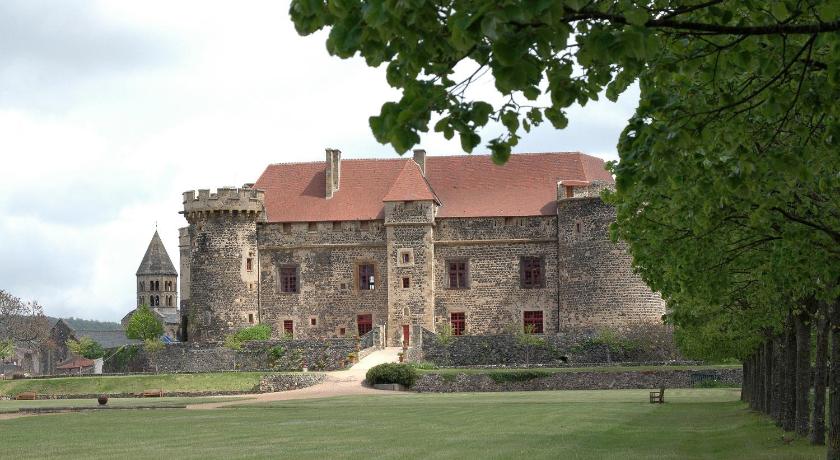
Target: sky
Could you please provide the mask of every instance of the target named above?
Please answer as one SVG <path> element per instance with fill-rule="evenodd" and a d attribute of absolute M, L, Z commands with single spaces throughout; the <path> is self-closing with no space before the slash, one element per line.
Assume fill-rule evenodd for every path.
<path fill-rule="evenodd" d="M 368 68 L 360 57 L 344 60 L 329 56 L 325 47 L 326 32 L 304 37 L 297 35 L 287 13 L 288 3 L 274 0 L 101 2 L 86 0 L 3 0 L 0 9 L 0 288 L 24 299 L 40 301 L 48 315 L 117 321 L 135 306 L 135 273 L 156 227 L 178 268 L 178 228 L 187 224 L 180 214 L 183 191 L 253 183 L 270 162 L 323 161 L 325 147 L 341 149 L 343 158 L 396 157 L 396 152 L 374 140 L 366 121 L 387 101 L 399 99 L 399 92 L 386 84 L 383 68 Z M 570 125 L 561 132 L 545 125 L 524 136 L 515 152 L 580 151 L 609 160 L 617 159 L 615 142 L 638 102 L 638 89 L 634 87 L 614 104 L 604 100 L 569 110 Z M 429 132 L 419 144 L 430 155 L 463 155 L 458 142 Z M 474 83 L 469 96 L 491 101 L 498 100 L 490 78 Z M 483 130 L 485 141 L 501 131 L 495 124 Z"/>

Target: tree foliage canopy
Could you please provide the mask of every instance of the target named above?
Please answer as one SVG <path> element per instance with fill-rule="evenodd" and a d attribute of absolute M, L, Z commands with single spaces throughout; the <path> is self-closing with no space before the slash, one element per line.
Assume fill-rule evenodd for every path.
<path fill-rule="evenodd" d="M 463 149 L 470 153 L 482 140 L 477 132 L 492 120 L 501 122 L 507 132 L 485 142 L 497 163 L 504 163 L 521 136 L 546 119 L 559 130 L 567 126 L 566 108 L 604 97 L 614 100 L 636 81 L 640 87 L 640 105 L 619 140 L 620 163 L 610 165 L 616 177 L 616 191 L 604 197 L 618 208 L 614 236 L 628 242 L 636 267 L 646 282 L 665 297 L 681 348 L 699 358 L 743 357 L 767 334 L 777 331 L 787 313 L 817 302 L 837 301 L 840 282 L 840 122 L 840 3 L 835 0 L 621 0 L 433 1 L 429 0 L 349 2 L 345 1 L 293 0 L 289 14 L 302 35 L 328 27 L 327 51 L 342 58 L 361 55 L 371 67 L 387 64 L 387 83 L 403 92 L 400 100 L 386 103 L 369 122 L 376 139 L 404 153 L 434 121 L 434 129 L 448 138 L 459 135 Z M 469 86 L 489 74 L 505 102 L 496 105 L 470 97 Z"/>
<path fill-rule="evenodd" d="M 89 337 L 83 337 L 79 340 L 69 339 L 66 344 L 68 349 L 74 354 L 89 359 L 95 359 L 103 357 L 106 352 L 100 344 Z"/>
<path fill-rule="evenodd" d="M 150 309 L 145 305 L 141 305 L 131 316 L 126 328 L 126 337 L 146 341 L 151 340 L 158 340 L 164 331 L 162 323 Z"/>

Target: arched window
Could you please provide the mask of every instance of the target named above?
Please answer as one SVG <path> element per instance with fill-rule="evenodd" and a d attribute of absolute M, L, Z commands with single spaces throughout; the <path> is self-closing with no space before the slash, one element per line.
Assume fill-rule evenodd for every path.
<path fill-rule="evenodd" d="M 155 281 L 154 284 L 155 282 L 155 291 L 160 291 L 159 285 L 159 281 Z"/>
<path fill-rule="evenodd" d="M 151 296 L 150 294 L 149 302 L 149 306 L 154 306 L 154 296 Z"/>
<path fill-rule="evenodd" d="M 166 305 L 170 307 L 172 306 L 172 298 L 171 296 L 167 296 L 166 299 Z"/>
<path fill-rule="evenodd" d="M 159 296 L 156 295 L 155 298 L 155 306 L 159 306 L 160 304 Z"/>

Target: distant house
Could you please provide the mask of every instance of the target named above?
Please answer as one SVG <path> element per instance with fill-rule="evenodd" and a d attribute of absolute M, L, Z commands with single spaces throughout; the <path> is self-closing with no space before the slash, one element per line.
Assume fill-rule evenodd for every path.
<path fill-rule="evenodd" d="M 58 319 L 50 330 L 50 334 L 46 344 L 42 347 L 40 361 L 40 373 L 47 374 L 66 373 L 66 368 L 62 370 L 61 366 L 72 364 L 77 373 L 79 362 L 71 362 L 74 357 L 67 347 L 67 341 L 71 339 L 80 340 L 87 336 L 107 350 L 113 350 L 125 345 L 136 345 L 142 342 L 127 338 L 123 329 L 115 323 L 110 330 L 86 330 L 72 327 L 72 320 Z"/>
<path fill-rule="evenodd" d="M 74 357 L 62 363 L 57 366 L 55 374 L 91 374 L 96 373 L 96 361 L 81 357 Z M 101 365 L 100 367 L 99 372 L 101 374 Z"/>

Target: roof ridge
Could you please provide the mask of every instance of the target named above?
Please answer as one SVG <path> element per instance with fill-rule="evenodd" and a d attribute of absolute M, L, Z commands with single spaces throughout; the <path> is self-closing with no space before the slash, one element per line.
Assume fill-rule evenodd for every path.
<path fill-rule="evenodd" d="M 510 156 L 526 156 L 549 155 L 582 155 L 594 158 L 601 158 L 579 151 L 550 151 L 548 152 L 513 152 Z M 488 157 L 492 155 L 489 151 L 485 153 L 454 154 L 442 155 L 428 154 L 426 158 L 458 158 L 481 157 Z M 367 158 L 341 158 L 342 163 L 348 161 L 356 162 L 359 161 L 395 161 L 412 160 L 409 157 L 402 156 L 395 158 L 379 158 L 375 157 Z M 313 160 L 311 161 L 301 161 L 277 162 L 269 163 L 267 167 L 273 166 L 290 165 L 324 164 L 325 160 Z"/>

